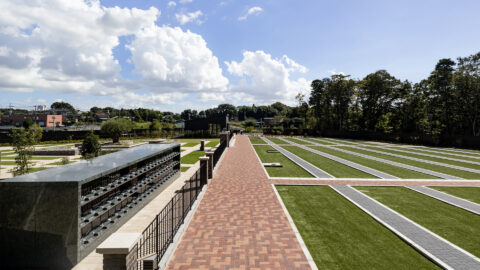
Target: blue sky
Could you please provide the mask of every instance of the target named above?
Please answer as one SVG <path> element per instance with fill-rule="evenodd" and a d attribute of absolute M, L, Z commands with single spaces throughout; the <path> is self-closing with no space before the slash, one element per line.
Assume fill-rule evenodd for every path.
<path fill-rule="evenodd" d="M 196 0 L 190 1 L 116 0 L 86 2 L 82 0 L 63 1 L 49 0 L 36 5 L 7 0 L 1 9 L 12 14 L 0 21 L 0 106 L 6 106 L 10 102 L 22 107 L 38 104 L 49 104 L 55 100 L 64 100 L 81 109 L 87 109 L 92 106 L 136 107 L 140 106 L 178 112 L 186 108 L 205 109 L 224 102 L 236 104 L 267 104 L 278 100 L 293 105 L 296 92 L 309 93 L 309 81 L 342 72 L 358 79 L 379 69 L 385 69 L 398 78 L 415 82 L 427 77 L 439 59 L 466 56 L 479 51 L 480 1 L 288 1 L 242 1 L 236 0 L 214 1 Z M 22 10 L 41 10 L 45 17 Z M 64 17 L 64 24 L 50 18 Z"/>

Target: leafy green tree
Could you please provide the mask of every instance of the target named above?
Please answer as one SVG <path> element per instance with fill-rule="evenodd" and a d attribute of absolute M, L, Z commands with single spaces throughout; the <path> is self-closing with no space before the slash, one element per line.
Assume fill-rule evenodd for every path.
<path fill-rule="evenodd" d="M 11 134 L 13 149 L 17 156 L 15 158 L 16 164 L 17 164 L 13 171 L 15 176 L 24 174 L 29 171 L 29 166 L 32 155 L 34 151 L 34 145 L 38 142 L 37 139 L 42 136 L 37 134 L 38 130 L 34 128 L 29 130 L 23 128 L 17 129 L 13 129 Z"/>
<path fill-rule="evenodd" d="M 55 102 L 51 104 L 50 108 L 53 109 L 64 109 L 69 111 L 73 114 L 77 113 L 76 112 L 75 108 L 70 104 L 66 102 L 60 101 L 59 102 Z"/>
<path fill-rule="evenodd" d="M 94 131 L 90 131 L 86 136 L 83 141 L 82 144 L 80 151 L 82 156 L 83 157 L 87 159 L 99 156 L 99 155 L 101 151 L 101 145 L 100 147 L 98 136 L 97 136 L 92 132 Z"/>
<path fill-rule="evenodd" d="M 24 121 L 22 125 L 25 129 L 27 129 L 34 124 L 34 122 L 31 117 L 27 117 Z"/>
<path fill-rule="evenodd" d="M 118 118 L 120 119 L 112 119 L 105 122 L 101 125 L 101 132 L 112 139 L 114 143 L 118 143 L 120 138 L 123 133 L 130 132 L 133 128 L 133 124 L 132 122 L 128 120 L 123 118 Z"/>

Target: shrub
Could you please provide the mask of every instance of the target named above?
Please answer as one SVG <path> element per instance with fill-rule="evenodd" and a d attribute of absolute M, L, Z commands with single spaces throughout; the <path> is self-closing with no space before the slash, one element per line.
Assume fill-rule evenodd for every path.
<path fill-rule="evenodd" d="M 133 123 L 130 121 L 126 119 L 121 118 L 119 119 L 113 119 L 106 122 L 102 124 L 101 128 L 101 132 L 112 139 L 114 143 L 118 143 L 120 138 L 123 133 L 131 131 L 133 127 Z"/>
<path fill-rule="evenodd" d="M 99 143 L 98 136 L 97 136 L 91 131 L 84 139 L 80 150 L 81 154 L 84 158 L 91 158 L 99 156 L 101 149 L 101 147 Z"/>

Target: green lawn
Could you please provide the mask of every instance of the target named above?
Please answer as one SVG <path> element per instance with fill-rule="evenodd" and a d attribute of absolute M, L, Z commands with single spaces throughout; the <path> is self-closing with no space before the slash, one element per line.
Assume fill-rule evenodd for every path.
<path fill-rule="evenodd" d="M 278 191 L 316 264 L 319 269 L 438 269 L 436 266 L 364 212 L 327 186 L 276 186 Z"/>
<path fill-rule="evenodd" d="M 287 140 L 297 144 L 304 145 L 312 145 L 312 143 L 307 142 L 293 138 L 284 138 Z"/>
<path fill-rule="evenodd" d="M 291 143 L 282 140 L 278 138 L 268 138 L 269 140 L 275 144 L 289 144 Z"/>
<path fill-rule="evenodd" d="M 220 139 L 208 139 L 209 142 L 204 146 L 206 147 L 215 147 L 220 143 Z"/>
<path fill-rule="evenodd" d="M 434 187 L 429 187 L 458 197 L 465 199 L 466 200 L 467 200 L 480 204 L 480 187 L 440 187 L 436 186 Z"/>
<path fill-rule="evenodd" d="M 410 219 L 478 257 L 480 256 L 480 216 L 459 208 L 406 188 L 404 187 L 356 187 L 361 191 Z"/>
<path fill-rule="evenodd" d="M 415 148 L 397 147 L 392 147 L 392 149 L 396 149 L 408 151 L 414 153 L 421 153 L 438 156 L 439 157 L 445 157 L 459 159 L 472 161 L 480 163 L 480 159 L 477 158 L 461 157 L 453 155 L 449 155 L 448 153 L 442 153 L 442 154 L 425 151 L 421 150 L 424 148 L 413 147 Z M 471 155 L 467 153 L 466 155 Z"/>
<path fill-rule="evenodd" d="M 63 157 L 53 156 L 32 156 L 32 160 L 51 160 L 60 159 Z M 6 157 L 2 156 L 2 160 L 15 160 L 16 156 L 10 156 Z"/>
<path fill-rule="evenodd" d="M 267 153 L 267 150 L 275 150 L 273 147 L 265 145 L 254 145 L 254 148 L 263 163 L 272 163 L 276 162 L 281 163 L 284 167 L 267 167 L 265 168 L 268 173 L 270 177 L 313 177 L 309 173 L 299 166 L 280 153 Z"/>
<path fill-rule="evenodd" d="M 3 158 L 2 161 L 1 160 L 0 165 L 7 166 L 16 166 L 16 162 L 14 161 L 3 161 Z"/>
<path fill-rule="evenodd" d="M 181 146 L 184 147 L 193 147 L 199 144 L 200 143 L 190 142 L 192 143 L 187 143 Z"/>
<path fill-rule="evenodd" d="M 406 169 L 388 164 L 376 161 L 346 153 L 341 152 L 330 148 L 319 146 L 310 147 L 312 148 L 332 155 L 333 155 L 356 163 L 365 166 L 402 178 L 407 179 L 437 179 L 437 177 Z"/>
<path fill-rule="evenodd" d="M 329 142 L 318 140 L 320 139 L 312 138 L 306 138 L 304 139 L 312 142 L 313 142 L 317 144 L 326 145 L 334 145 L 334 144 Z"/>
<path fill-rule="evenodd" d="M 353 145 L 357 145 L 358 143 L 351 142 L 346 140 L 340 139 L 334 139 L 322 138 L 320 139 L 324 140 L 337 144 Z"/>
<path fill-rule="evenodd" d="M 32 173 L 48 169 L 50 168 L 42 167 L 38 167 L 36 168 L 30 168 L 28 171 L 28 173 Z"/>
<path fill-rule="evenodd" d="M 192 167 L 189 167 L 181 166 L 181 172 L 185 172 Z"/>
<path fill-rule="evenodd" d="M 395 154 L 426 160 L 430 160 L 431 161 L 444 163 L 458 166 L 475 169 L 480 170 L 480 165 L 476 165 L 474 164 L 457 161 L 447 160 L 449 159 L 443 159 L 439 156 L 440 157 L 430 157 L 417 154 L 413 153 L 409 153 L 401 152 L 391 149 L 373 147 L 369 146 L 365 147 L 376 151 L 380 151 Z M 462 159 L 461 157 L 457 157 L 457 159 Z M 480 159 L 476 161 L 480 163 Z"/>
<path fill-rule="evenodd" d="M 262 138 L 258 137 L 249 137 L 249 139 L 252 145 L 253 144 L 266 144 L 266 143 Z"/>
<path fill-rule="evenodd" d="M 182 157 L 181 158 L 181 164 L 195 164 L 198 160 L 198 158 L 205 155 L 204 151 L 194 151 Z"/>
<path fill-rule="evenodd" d="M 296 146 L 284 146 L 283 148 L 310 163 L 325 171 L 335 177 L 340 178 L 378 178 L 374 176 L 361 171 L 342 164 L 338 162 L 332 160 L 321 156 Z"/>
<path fill-rule="evenodd" d="M 480 152 L 476 150 L 464 149 L 458 149 L 454 150 L 446 148 L 434 148 L 426 147 L 425 149 L 429 150 L 446 152 L 447 153 L 459 154 L 466 155 L 470 155 L 468 154 L 475 156 L 480 157 Z"/>
<path fill-rule="evenodd" d="M 466 171 L 450 168 L 444 167 L 439 165 L 435 165 L 423 162 L 415 161 L 404 158 L 395 157 L 384 154 L 376 153 L 370 151 L 357 149 L 353 148 L 343 147 L 341 148 L 347 149 L 354 152 L 365 154 L 384 159 L 405 164 L 438 172 L 467 179 L 480 179 L 480 174 L 478 174 Z"/>
<path fill-rule="evenodd" d="M 58 165 L 56 166 L 65 165 L 62 161 L 57 161 L 59 162 L 55 162 L 46 164 L 47 165 Z M 68 164 L 74 163 L 77 161 L 68 161 L 67 165 Z"/>

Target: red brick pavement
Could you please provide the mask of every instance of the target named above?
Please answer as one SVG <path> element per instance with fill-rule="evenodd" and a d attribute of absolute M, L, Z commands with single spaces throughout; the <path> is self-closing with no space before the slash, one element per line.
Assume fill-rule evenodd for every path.
<path fill-rule="evenodd" d="M 275 194 L 246 136 L 237 136 L 235 146 L 228 150 L 205 194 L 193 218 L 172 257 L 167 269 L 310 269 L 308 262 Z"/>

